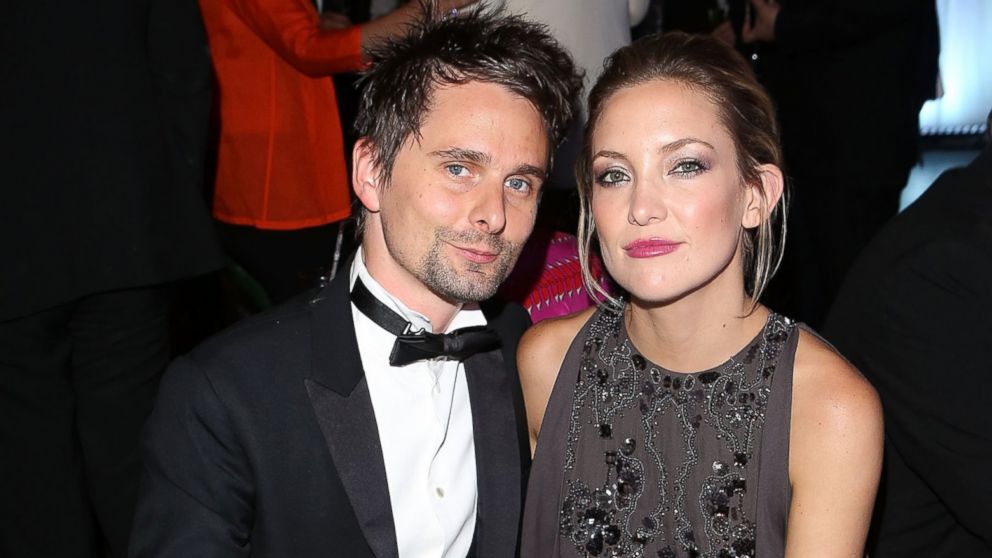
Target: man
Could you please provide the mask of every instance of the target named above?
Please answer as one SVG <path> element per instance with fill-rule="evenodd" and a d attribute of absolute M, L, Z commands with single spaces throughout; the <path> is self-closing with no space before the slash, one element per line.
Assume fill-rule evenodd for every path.
<path fill-rule="evenodd" d="M 0 163 L 5 171 L 0 206 L 0 322 L 0 556 L 7 558 L 125 556 L 140 474 L 139 447 L 141 428 L 153 405 L 159 379 L 170 359 L 170 315 L 176 282 L 215 270 L 222 262 L 202 193 L 211 76 L 204 32 L 195 0 L 113 0 L 96 6 L 41 0 L 7 1 L 0 23 Z"/>
<path fill-rule="evenodd" d="M 988 418 L 992 376 L 988 373 L 992 354 L 992 142 L 968 167 L 945 172 L 917 201 L 890 222 L 864 252 L 848 276 L 826 324 L 825 335 L 874 383 L 885 409 L 886 442 L 885 469 L 869 543 L 869 554 L 874 558 L 919 557 L 937 558 L 992 556 L 992 518 L 985 509 L 992 498 L 988 469 L 992 461 L 992 432 Z"/>
<path fill-rule="evenodd" d="M 528 453 L 513 353 L 528 320 L 520 307 L 479 306 L 507 275 L 532 227 L 549 156 L 573 117 L 579 79 L 567 54 L 539 26 L 484 10 L 440 20 L 428 16 L 407 35 L 373 51 L 357 124 L 362 137 L 354 149 L 353 189 L 365 208 L 361 247 L 349 270 L 326 287 L 242 324 L 174 363 L 162 382 L 160 398 L 146 429 L 146 476 L 132 535 L 132 556 L 192 556 L 505 557 L 514 555 Z M 444 338 L 419 332 L 458 332 Z"/>

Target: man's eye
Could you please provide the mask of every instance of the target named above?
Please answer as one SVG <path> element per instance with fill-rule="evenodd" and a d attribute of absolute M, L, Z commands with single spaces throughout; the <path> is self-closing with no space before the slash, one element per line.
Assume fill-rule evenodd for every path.
<path fill-rule="evenodd" d="M 528 192 L 530 189 L 530 183 L 525 180 L 518 178 L 511 178 L 506 181 L 506 186 L 513 190 L 520 192 Z"/>
<path fill-rule="evenodd" d="M 453 176 L 460 177 L 464 176 L 468 174 L 468 169 L 464 165 L 458 164 L 450 164 L 446 166 L 446 170 Z"/>

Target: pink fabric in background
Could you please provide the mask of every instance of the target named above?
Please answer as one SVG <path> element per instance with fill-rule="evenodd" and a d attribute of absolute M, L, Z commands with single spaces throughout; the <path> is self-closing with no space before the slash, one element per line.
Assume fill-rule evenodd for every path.
<path fill-rule="evenodd" d="M 534 324 L 548 318 L 568 315 L 585 309 L 595 304 L 583 285 L 579 263 L 577 238 L 569 233 L 538 229 L 533 234 L 523 250 L 516 266 L 500 290 L 500 296 L 521 304 L 529 313 Z M 599 258 L 593 254 L 590 264 L 593 275 L 607 291 L 611 292 L 607 276 Z"/>

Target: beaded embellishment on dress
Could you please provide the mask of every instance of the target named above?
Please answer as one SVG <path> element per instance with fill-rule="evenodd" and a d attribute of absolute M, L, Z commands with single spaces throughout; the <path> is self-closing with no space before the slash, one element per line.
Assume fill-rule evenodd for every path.
<path fill-rule="evenodd" d="M 755 494 L 749 494 L 749 480 L 757 479 L 758 455 L 768 399 L 780 353 L 796 324 L 772 313 L 760 333 L 734 357 L 712 370 L 691 374 L 671 372 L 646 360 L 631 343 L 619 313 L 599 311 L 587 333 L 575 388 L 564 461 L 565 467 L 559 522 L 562 544 L 574 546 L 580 556 L 674 558 L 678 557 L 753 558 L 755 554 Z"/>

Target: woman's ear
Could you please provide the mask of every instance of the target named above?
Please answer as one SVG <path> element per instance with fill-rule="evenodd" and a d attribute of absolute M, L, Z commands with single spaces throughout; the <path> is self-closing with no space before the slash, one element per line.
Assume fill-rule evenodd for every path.
<path fill-rule="evenodd" d="M 355 194 L 367 211 L 374 213 L 379 212 L 380 204 L 381 182 L 379 168 L 375 156 L 375 145 L 367 138 L 361 138 L 355 144 L 353 151 L 352 187 Z"/>
<path fill-rule="evenodd" d="M 742 220 L 742 227 L 749 229 L 757 227 L 768 218 L 784 192 L 784 177 L 780 168 L 773 164 L 758 165 L 759 180 L 746 186 L 746 192 L 745 196 L 746 204 Z"/>

